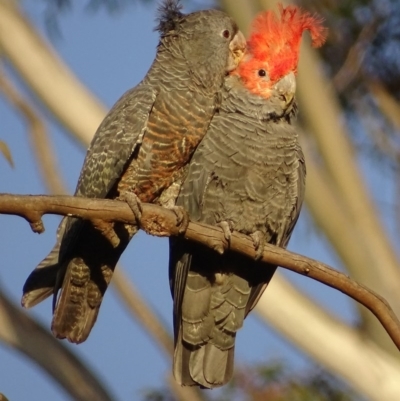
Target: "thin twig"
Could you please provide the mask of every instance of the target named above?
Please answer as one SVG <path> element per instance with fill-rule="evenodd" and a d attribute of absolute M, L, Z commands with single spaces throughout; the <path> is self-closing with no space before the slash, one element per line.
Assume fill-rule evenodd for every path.
<path fill-rule="evenodd" d="M 43 226 L 41 218 L 44 214 L 53 214 L 74 216 L 94 221 L 102 220 L 109 221 L 118 221 L 130 224 L 136 224 L 136 219 L 126 203 L 119 201 L 61 196 L 23 196 L 3 194 L 0 197 L 0 213 L 18 215 L 27 219 L 35 232 L 43 232 Z M 262 261 L 283 267 L 297 273 L 311 278 L 338 290 L 349 296 L 369 309 L 379 320 L 399 350 L 400 348 L 400 323 L 396 316 L 385 299 L 366 287 L 352 280 L 347 276 L 318 261 L 296 254 L 275 246 L 267 244 L 263 254 Z M 179 235 L 179 228 L 176 223 L 176 215 L 170 210 L 151 204 L 143 204 L 143 211 L 140 224 L 142 229 L 153 235 L 162 236 Z M 216 250 L 227 249 L 227 244 L 222 229 L 218 227 L 213 227 L 198 223 L 190 222 L 186 231 L 185 238 L 205 245 Z M 252 239 L 242 234 L 233 232 L 229 246 L 231 250 L 239 252 L 252 258 L 256 256 Z"/>

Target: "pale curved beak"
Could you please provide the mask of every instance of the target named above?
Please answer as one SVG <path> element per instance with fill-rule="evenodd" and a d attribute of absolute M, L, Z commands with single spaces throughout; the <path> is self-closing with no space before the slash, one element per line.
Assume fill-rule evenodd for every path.
<path fill-rule="evenodd" d="M 246 44 L 247 46 L 246 40 L 242 32 L 239 30 L 236 34 L 232 39 L 229 45 L 229 49 L 230 53 L 228 59 L 226 71 L 229 72 L 234 71 L 243 57 L 246 51 Z"/>
<path fill-rule="evenodd" d="M 274 88 L 278 94 L 284 102 L 286 106 L 290 104 L 294 98 L 296 89 L 296 82 L 295 75 L 292 71 L 290 73 L 286 75 L 281 79 L 274 85 Z"/>

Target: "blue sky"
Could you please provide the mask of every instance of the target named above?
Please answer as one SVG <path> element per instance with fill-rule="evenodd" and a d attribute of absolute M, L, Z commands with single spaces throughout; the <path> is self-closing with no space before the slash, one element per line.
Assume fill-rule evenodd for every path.
<path fill-rule="evenodd" d="M 111 16 L 102 11 L 92 14 L 75 5 L 74 11 L 60 16 L 59 21 L 62 37 L 53 39 L 52 44 L 66 63 L 84 84 L 109 108 L 129 88 L 137 84 L 146 73 L 154 57 L 157 38 L 154 28 L 155 4 L 129 6 L 122 12 Z M 134 322 L 111 289 L 106 295 L 97 323 L 88 340 L 80 346 L 65 344 L 92 368 L 118 400 L 138 399 L 144 389 L 163 385 L 170 370 L 170 362 L 159 350 L 145 331 Z M 2 288 L 13 301 L 19 303 L 23 284 L 28 274 L 53 246 L 58 218 L 50 215 L 44 218 L 46 232 L 39 236 L 31 232 L 27 223 L 19 217 L 0 216 L 0 253 L 1 257 L 0 280 Z M 141 293 L 172 332 L 172 305 L 168 284 L 167 259 L 167 240 L 149 237 L 140 232 L 132 242 L 122 258 L 122 265 Z M 0 156 L 0 192 L 27 194 L 42 194 L 45 189 L 36 168 L 25 125 L 4 99 L 0 96 L 0 139 L 6 141 L 12 153 L 15 165 L 13 170 Z M 11 400 L 65 400 L 69 399 L 56 384 L 30 361 L 0 344 L 0 390 Z M 242 364 L 280 359 L 288 361 L 294 368 L 304 367 L 309 362 L 288 343 L 258 319 L 251 316 L 238 336 L 236 364 Z M 85 151 L 41 108 L 46 119 L 61 171 L 71 193 L 74 189 L 83 160 Z M 288 248 L 339 267 L 339 262 L 320 234 L 311 225 L 304 212 Z M 292 274 L 290 278 L 307 290 L 321 303 L 348 321 L 353 321 L 352 306 L 344 296 L 329 288 Z M 378 180 L 379 174 L 364 162 L 364 167 L 379 190 L 380 202 L 387 204 L 393 195 L 388 180 Z M 24 8 L 35 26 L 45 35 L 42 3 L 25 1 Z M 48 327 L 51 320 L 51 301 L 49 300 L 27 312 Z M 35 98 L 14 75 L 17 86 L 30 98 Z M 389 209 L 387 220 L 394 216 Z"/>

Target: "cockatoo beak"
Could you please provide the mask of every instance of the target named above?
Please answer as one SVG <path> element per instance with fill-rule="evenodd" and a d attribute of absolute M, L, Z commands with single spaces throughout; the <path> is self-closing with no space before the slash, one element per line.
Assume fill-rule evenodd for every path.
<path fill-rule="evenodd" d="M 231 72 L 236 68 L 243 57 L 245 53 L 246 49 L 246 40 L 242 32 L 238 31 L 231 41 L 229 47 L 230 53 L 228 58 L 228 62 L 226 70 L 227 72 Z"/>
<path fill-rule="evenodd" d="M 275 90 L 284 102 L 286 106 L 290 105 L 294 98 L 296 89 L 296 84 L 295 75 L 292 71 L 290 73 L 286 75 L 275 84 L 274 87 Z"/>

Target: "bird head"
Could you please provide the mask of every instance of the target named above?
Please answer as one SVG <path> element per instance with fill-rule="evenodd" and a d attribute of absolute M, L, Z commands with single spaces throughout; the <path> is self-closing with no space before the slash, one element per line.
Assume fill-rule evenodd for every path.
<path fill-rule="evenodd" d="M 327 29 L 323 27 L 321 18 L 304 11 L 296 6 L 285 6 L 279 5 L 279 16 L 272 11 L 263 12 L 256 17 L 252 25 L 252 29 L 248 43 L 248 53 L 242 60 L 238 67 L 232 74 L 238 75 L 247 89 L 254 94 L 269 98 L 274 91 L 283 96 L 286 102 L 290 103 L 294 96 L 295 88 L 295 76 L 297 72 L 301 39 L 303 31 L 309 31 L 313 47 L 319 47 L 324 43 L 327 33 Z"/>
<path fill-rule="evenodd" d="M 247 44 L 244 36 L 235 23 L 226 13 L 218 10 L 206 10 L 194 12 L 186 15 L 180 12 L 182 7 L 179 0 L 164 0 L 159 9 L 158 26 L 155 28 L 161 33 L 161 37 L 170 37 L 179 38 L 180 47 L 182 54 L 195 74 L 202 76 L 206 82 L 211 81 L 216 77 L 221 83 L 225 73 L 228 73 L 237 68 L 238 65 L 245 53 Z"/>

